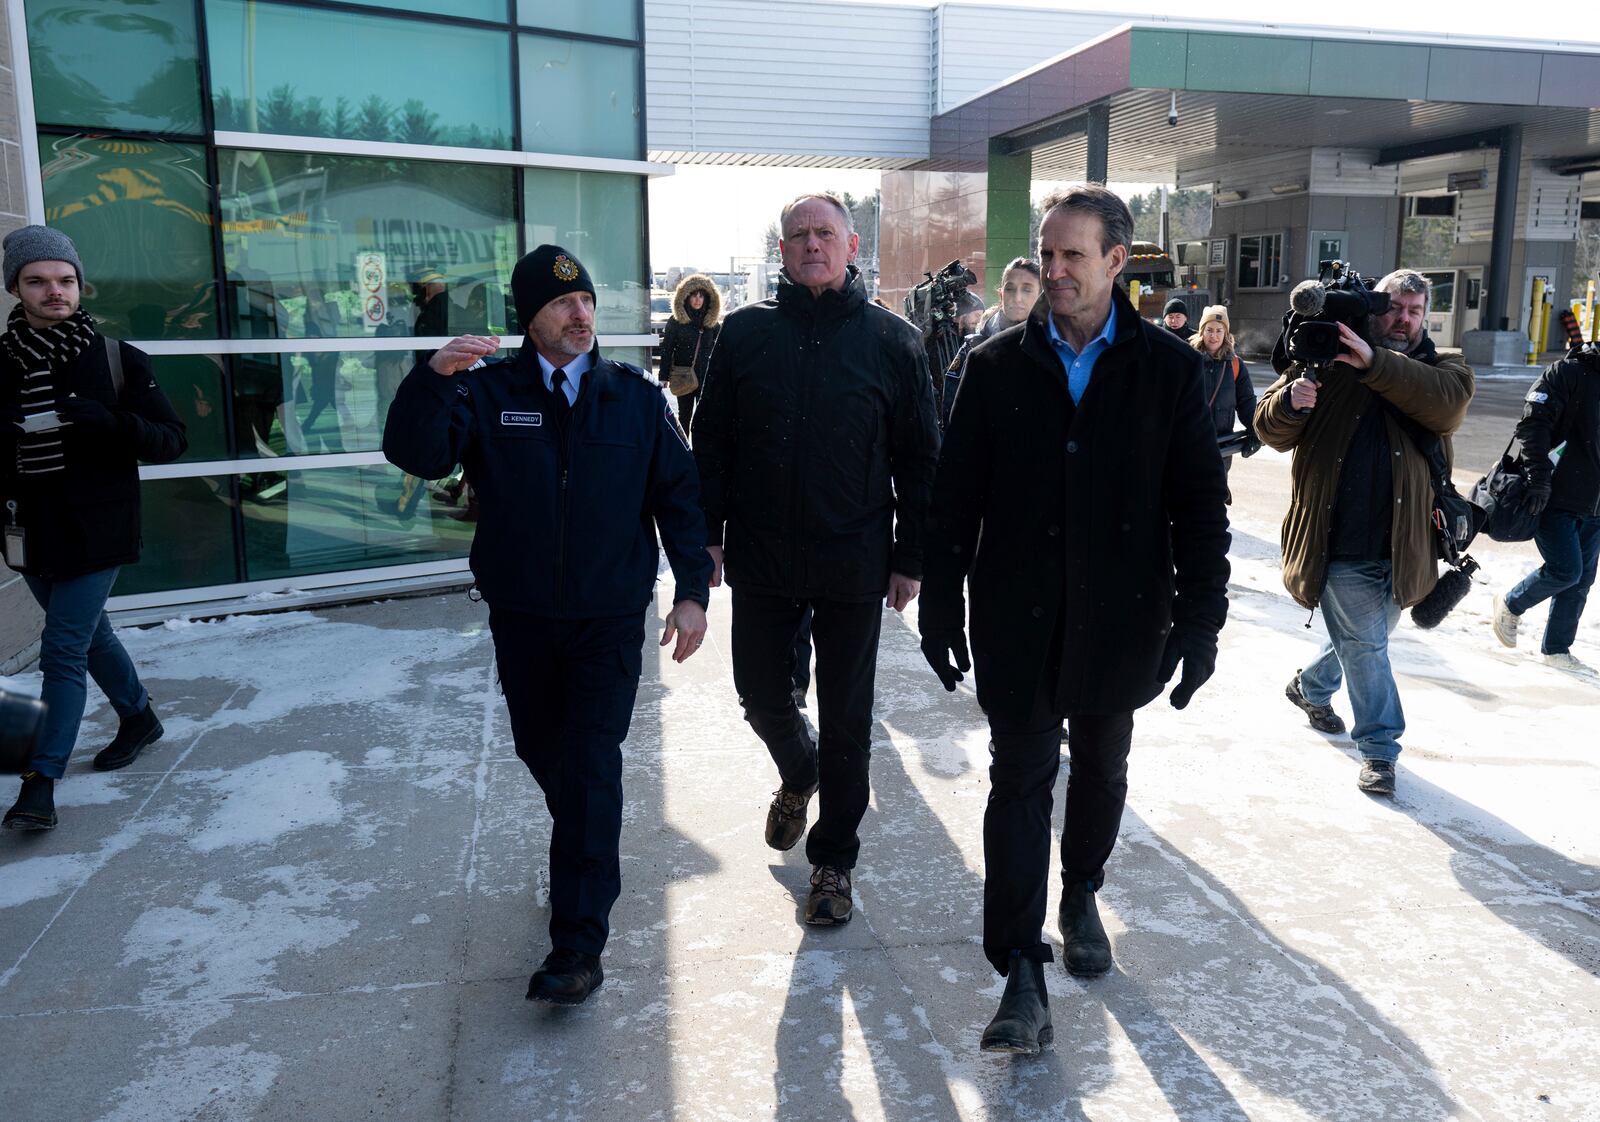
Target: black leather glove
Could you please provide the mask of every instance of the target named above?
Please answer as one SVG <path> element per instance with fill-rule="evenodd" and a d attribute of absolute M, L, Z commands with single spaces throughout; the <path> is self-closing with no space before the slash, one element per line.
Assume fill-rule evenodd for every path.
<path fill-rule="evenodd" d="M 1248 436 L 1241 449 L 1240 454 L 1242 458 L 1248 458 L 1260 450 L 1262 446 L 1261 440 L 1252 433 Z"/>
<path fill-rule="evenodd" d="M 1529 483 L 1524 495 L 1523 508 L 1528 514 L 1536 516 L 1541 514 L 1546 508 L 1551 496 L 1551 483 L 1547 480 L 1539 483 Z"/>
<path fill-rule="evenodd" d="M 62 420 L 87 431 L 114 432 L 118 424 L 116 416 L 112 411 L 97 401 L 76 397 L 69 397 L 62 401 L 56 410 Z"/>
<path fill-rule="evenodd" d="M 970 662 L 965 631 L 957 628 L 952 630 L 938 629 L 924 632 L 921 639 L 921 649 L 925 658 L 947 691 L 955 691 L 956 685 L 970 669 Z"/>
<path fill-rule="evenodd" d="M 1218 647 L 1216 633 L 1180 623 L 1174 625 L 1167 638 L 1160 666 L 1160 680 L 1164 684 L 1170 681 L 1180 662 L 1183 666 L 1183 673 L 1178 684 L 1171 692 L 1170 701 L 1173 707 L 1180 710 L 1185 708 L 1195 693 L 1214 673 Z"/>

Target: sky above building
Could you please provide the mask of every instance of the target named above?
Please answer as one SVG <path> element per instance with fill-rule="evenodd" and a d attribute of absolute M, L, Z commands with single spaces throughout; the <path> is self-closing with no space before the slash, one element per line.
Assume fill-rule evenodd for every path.
<path fill-rule="evenodd" d="M 786 201 L 807 190 L 831 190 L 867 194 L 879 185 L 878 171 L 801 168 L 739 168 L 682 166 L 673 176 L 654 179 L 649 187 L 651 262 L 657 270 L 676 265 L 723 271 L 738 268 L 738 260 L 754 258 L 762 252 L 765 231 Z M 1421 0 L 1374 9 L 1310 4 L 1288 5 L 1279 0 L 1233 0 L 1213 17 L 1267 27 L 1347 29 L 1360 32 L 1445 34 L 1513 42 L 1518 38 L 1575 45 L 1600 45 L 1600 23 L 1576 15 L 1563 20 L 1557 12 L 1533 25 L 1508 18 L 1505 6 L 1477 0 Z M 1027 0 L 959 0 L 964 3 L 995 7 L 999 19 L 1007 7 L 1063 8 L 1128 14 L 1129 19 L 1155 17 L 1205 19 L 1192 4 L 1161 0 L 1108 0 L 1080 6 Z M 1149 184 L 1112 184 L 1125 193 L 1142 193 Z M 926 3 L 908 0 L 910 6 L 929 7 Z"/>

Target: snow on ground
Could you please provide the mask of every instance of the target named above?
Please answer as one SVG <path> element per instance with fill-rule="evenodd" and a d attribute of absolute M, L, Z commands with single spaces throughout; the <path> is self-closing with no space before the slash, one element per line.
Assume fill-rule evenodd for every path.
<path fill-rule="evenodd" d="M 1282 590 L 1275 543 L 1286 459 L 1266 453 L 1237 468 L 1232 605 L 1216 676 L 1182 714 L 1158 700 L 1137 716 L 1129 805 L 1101 901 L 1119 969 L 1088 983 L 1049 969 L 1056 1051 L 1036 1060 L 983 1057 L 975 1042 L 1002 989 L 979 953 L 988 736 L 968 688 L 946 695 L 920 660 L 911 613 L 886 616 L 878 685 L 872 807 L 864 824 L 856 923 L 818 932 L 796 922 L 809 870 L 800 851 L 774 855 L 760 839 L 773 770 L 741 719 L 729 675 L 727 590 L 716 593 L 706 650 L 679 667 L 647 645 L 646 674 L 627 748 L 623 875 L 603 989 L 580 1011 L 528 1007 L 522 989 L 545 949 L 547 815 L 508 739 L 481 608 L 455 596 L 123 631 L 169 730 L 131 769 L 103 776 L 87 765 L 114 722 L 95 691 L 52 835 L 0 837 L 0 1010 L 11 1068 L 33 1077 L 26 1118 L 606 1118 L 1583 1119 L 1600 1099 L 1600 833 L 1599 684 L 1543 666 L 1535 652 L 1544 609 L 1529 614 L 1519 651 L 1499 649 L 1488 630 L 1492 596 L 1536 563 L 1527 547 L 1479 547 L 1485 581 L 1435 633 L 1403 623 L 1392 648 L 1408 722 L 1397 800 L 1375 801 L 1355 791 L 1356 758 L 1347 740 L 1314 734 L 1281 692 L 1323 636 Z M 1600 665 L 1600 612 L 1589 613 L 1574 653 Z M 33 672 L 0 681 L 6 689 L 38 693 Z"/>

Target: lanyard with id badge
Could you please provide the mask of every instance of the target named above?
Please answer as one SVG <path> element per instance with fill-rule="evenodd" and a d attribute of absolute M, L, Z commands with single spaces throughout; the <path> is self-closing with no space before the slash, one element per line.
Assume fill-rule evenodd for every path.
<path fill-rule="evenodd" d="M 14 569 L 23 569 L 27 564 L 26 541 L 26 531 L 17 521 L 18 503 L 14 500 L 7 500 L 6 505 L 7 517 L 4 529 L 4 555 L 6 564 Z"/>

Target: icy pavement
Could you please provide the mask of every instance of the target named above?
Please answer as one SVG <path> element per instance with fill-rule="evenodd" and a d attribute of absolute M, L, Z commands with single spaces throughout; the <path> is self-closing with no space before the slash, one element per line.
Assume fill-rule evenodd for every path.
<path fill-rule="evenodd" d="M 94 774 L 88 759 L 113 726 L 99 694 L 60 798 L 62 826 L 49 835 L 0 834 L 0 1003 L 6 1119 L 918 1119 L 1271 1120 L 1594 1119 L 1600 1116 L 1600 686 L 1544 667 L 1534 654 L 1544 609 L 1531 613 L 1517 654 L 1493 646 L 1483 587 L 1434 635 L 1403 624 L 1394 646 L 1409 726 L 1393 803 L 1359 794 L 1350 744 L 1313 733 L 1281 691 L 1322 634 L 1281 591 L 1275 548 L 1288 460 L 1267 452 L 1238 467 L 1233 605 L 1217 676 L 1183 714 L 1159 701 L 1137 717 L 1130 800 L 1102 902 L 1118 968 L 1086 983 L 1049 968 L 1056 1049 L 1040 1058 L 983 1057 L 975 1046 L 1001 990 L 979 952 L 986 733 L 970 691 L 947 696 L 921 662 L 910 618 L 885 617 L 871 804 L 864 826 L 855 923 L 809 931 L 797 919 L 809 869 L 761 843 L 774 771 L 739 716 L 728 669 L 728 599 L 714 600 L 712 642 L 684 667 L 658 657 L 652 643 L 628 751 L 623 880 L 604 987 L 577 1011 L 526 1004 L 526 978 L 544 955 L 546 813 L 513 751 L 493 680 L 484 608 L 452 596 L 123 632 L 165 718 L 168 736 L 125 772 Z M 1528 547 L 1482 549 L 1491 588 L 1511 582 L 1531 564 Z M 1589 613 L 1575 654 L 1600 664 L 1600 608 Z M 36 692 L 36 674 L 3 683 Z"/>

